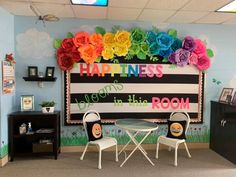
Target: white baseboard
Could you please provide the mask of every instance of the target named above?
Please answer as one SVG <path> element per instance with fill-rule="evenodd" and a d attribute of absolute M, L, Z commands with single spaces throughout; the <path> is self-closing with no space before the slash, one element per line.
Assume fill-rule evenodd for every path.
<path fill-rule="evenodd" d="M 8 161 L 9 158 L 7 154 L 5 157 L 4 155 L 4 157 L 0 159 L 0 167 L 2 167 L 7 164 L 9 160 Z"/>
<path fill-rule="evenodd" d="M 83 152 L 84 148 L 84 146 L 65 146 L 61 147 L 61 152 Z M 209 143 L 187 143 L 189 149 L 209 149 Z M 143 144 L 142 147 L 146 150 L 155 150 L 156 148 L 156 144 Z M 95 146 L 89 146 L 88 149 L 88 151 L 97 151 L 97 147 Z M 126 148 L 126 150 L 133 150 L 135 146 L 136 145 L 128 145 Z M 114 148 L 109 148 L 105 150 L 108 151 L 113 151 L 116 149 Z M 167 149 L 167 147 L 162 145 L 160 145 L 160 149 Z M 179 149 L 183 149 L 184 147 L 185 146 L 181 144 L 179 147 Z M 118 149 L 120 150 L 124 145 L 118 145 Z"/>

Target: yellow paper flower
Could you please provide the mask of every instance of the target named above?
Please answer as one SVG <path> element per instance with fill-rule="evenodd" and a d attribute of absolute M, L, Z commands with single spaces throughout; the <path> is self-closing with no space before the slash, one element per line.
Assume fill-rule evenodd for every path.
<path fill-rule="evenodd" d="M 119 56 L 126 56 L 128 54 L 128 50 L 127 46 L 123 45 L 124 46 L 120 45 L 121 46 L 117 45 L 114 49 L 116 55 Z"/>
<path fill-rule="evenodd" d="M 116 43 L 116 45 L 123 46 L 125 45 L 128 49 L 131 45 L 130 33 L 126 31 L 117 31 L 117 33 L 116 33 L 114 38 Z"/>
<path fill-rule="evenodd" d="M 105 46 L 114 47 L 115 43 L 114 36 L 116 36 L 112 33 L 106 33 L 103 37 L 103 41 Z"/>
<path fill-rule="evenodd" d="M 105 47 L 103 51 L 102 52 L 102 56 L 104 60 L 108 60 L 113 58 L 114 56 L 114 51 L 112 47 Z"/>

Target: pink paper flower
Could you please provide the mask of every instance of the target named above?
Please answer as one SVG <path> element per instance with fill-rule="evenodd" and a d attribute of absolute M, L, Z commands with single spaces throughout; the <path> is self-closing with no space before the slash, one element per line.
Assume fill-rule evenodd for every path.
<path fill-rule="evenodd" d="M 191 53 L 189 59 L 189 64 L 194 65 L 196 65 L 198 62 L 198 58 L 197 54 L 193 53 Z"/>
<path fill-rule="evenodd" d="M 210 67 L 210 60 L 206 55 L 202 55 L 202 56 L 198 58 L 197 68 L 201 71 L 206 70 Z"/>
<path fill-rule="evenodd" d="M 195 40 L 196 46 L 196 47 L 194 51 L 193 52 L 198 55 L 199 58 L 200 56 L 201 55 L 205 55 L 206 53 L 206 48 L 204 42 L 199 39 L 197 39 Z"/>

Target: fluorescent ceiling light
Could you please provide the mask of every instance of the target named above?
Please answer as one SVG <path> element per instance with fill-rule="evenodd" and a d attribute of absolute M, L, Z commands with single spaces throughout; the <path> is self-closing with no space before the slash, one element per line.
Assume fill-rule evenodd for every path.
<path fill-rule="evenodd" d="M 108 4 L 108 0 L 71 0 L 71 3 L 74 5 L 83 5 L 98 6 L 107 6 Z"/>
<path fill-rule="evenodd" d="M 219 12 L 229 12 L 236 13 L 236 1 L 235 0 L 233 1 L 232 2 L 217 10 Z"/>

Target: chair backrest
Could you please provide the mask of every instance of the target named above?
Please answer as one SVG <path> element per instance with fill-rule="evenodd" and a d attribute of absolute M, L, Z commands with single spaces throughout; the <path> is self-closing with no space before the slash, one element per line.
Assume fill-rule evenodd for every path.
<path fill-rule="evenodd" d="M 88 137 L 87 126 L 86 122 L 91 122 L 96 121 L 101 119 L 99 113 L 95 110 L 88 110 L 88 111 L 84 113 L 83 118 L 83 124 L 85 131 L 87 137 Z"/>
<path fill-rule="evenodd" d="M 172 112 L 170 116 L 170 120 L 181 121 L 186 121 L 186 126 L 185 133 L 187 133 L 188 127 L 189 129 L 190 119 L 189 114 L 186 112 Z"/>

